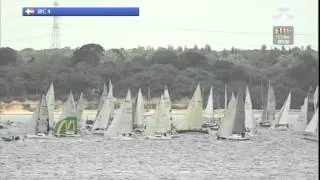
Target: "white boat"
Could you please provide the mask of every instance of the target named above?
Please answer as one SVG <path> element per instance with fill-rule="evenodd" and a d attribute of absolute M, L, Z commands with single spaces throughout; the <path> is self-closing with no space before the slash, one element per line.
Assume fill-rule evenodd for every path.
<path fill-rule="evenodd" d="M 203 124 L 202 105 L 202 97 L 201 93 L 200 84 L 198 84 L 190 101 L 187 109 L 184 116 L 184 119 L 180 121 L 176 128 L 178 133 L 199 132 L 202 133 L 208 133 L 208 129 L 206 129 L 202 128 Z"/>
<path fill-rule="evenodd" d="M 146 122 L 145 138 L 148 139 L 171 139 L 171 134 L 170 134 L 172 123 L 171 125 L 171 120 L 169 112 L 166 107 L 165 102 L 162 95 L 160 96 L 160 100 L 155 113 L 153 116 L 153 117 L 147 124 Z"/>
<path fill-rule="evenodd" d="M 247 136 L 248 137 L 244 137 L 238 134 L 234 134 L 226 138 L 226 140 L 237 141 L 242 141 L 251 140 L 251 138 Z"/>
<path fill-rule="evenodd" d="M 275 95 L 273 87 L 269 80 L 269 85 L 268 89 L 267 100 L 265 106 L 265 108 L 263 110 L 260 125 L 262 127 L 270 127 L 274 121 L 275 119 L 275 108 L 276 106 Z"/>
<path fill-rule="evenodd" d="M 213 89 L 211 85 L 210 90 L 208 98 L 206 107 L 203 111 L 203 116 L 205 121 L 203 122 L 205 123 L 209 125 L 209 124 L 213 124 L 214 115 L 213 110 L 214 112 L 213 101 Z"/>
<path fill-rule="evenodd" d="M 53 82 L 52 82 L 46 94 L 47 105 L 48 107 L 49 120 L 50 128 L 53 128 L 55 121 L 54 117 L 55 109 L 55 98 L 54 87 Z"/>
<path fill-rule="evenodd" d="M 304 139 L 315 141 L 318 141 L 319 139 L 319 122 L 318 107 L 315 111 L 315 112 L 311 120 L 306 128 L 304 133 L 303 138 Z"/>
<path fill-rule="evenodd" d="M 126 140 L 133 139 L 133 134 L 131 134 L 133 130 L 132 111 L 132 107 L 131 94 L 130 89 L 129 89 L 126 96 L 125 101 L 121 104 L 119 109 L 116 114 L 115 118 L 111 123 L 106 131 L 104 135 L 110 138 L 122 140 Z"/>
<path fill-rule="evenodd" d="M 29 138 L 46 138 L 50 137 L 48 135 L 50 131 L 49 115 L 48 108 L 47 104 L 46 97 L 43 93 L 40 100 L 40 101 L 31 119 L 27 125 L 27 133 L 26 137 Z"/>
<path fill-rule="evenodd" d="M 97 115 L 93 126 L 91 130 L 92 134 L 95 135 L 104 135 L 109 125 L 112 121 L 113 120 L 114 106 L 114 100 L 113 96 L 112 91 L 110 91 L 112 88 L 109 90 L 108 98 L 104 99 L 104 101 L 101 108 L 98 112 L 98 115 Z M 109 85 L 110 87 L 110 82 Z"/>
<path fill-rule="evenodd" d="M 243 97 L 241 92 L 239 92 L 236 98 L 232 96 L 227 109 L 226 114 L 226 115 L 221 123 L 216 135 L 218 140 L 233 140 L 237 141 L 248 140 L 251 138 L 248 136 L 246 136 L 245 119 L 245 114 Z"/>
<path fill-rule="evenodd" d="M 245 126 L 247 130 L 247 131 L 250 135 L 254 135 L 257 134 L 257 123 L 255 119 L 254 118 L 252 104 L 249 88 L 247 86 L 246 88 L 245 105 Z"/>
<path fill-rule="evenodd" d="M 145 112 L 144 105 L 143 94 L 142 96 L 141 88 L 139 88 L 138 93 L 136 100 L 135 107 L 134 106 L 135 110 L 133 112 L 133 127 L 135 132 L 138 133 L 142 133 L 144 130 Z"/>
<path fill-rule="evenodd" d="M 280 111 L 279 116 L 274 122 L 271 127 L 271 129 L 286 130 L 290 129 L 289 128 L 289 115 L 291 100 L 291 94 L 290 92 Z"/>

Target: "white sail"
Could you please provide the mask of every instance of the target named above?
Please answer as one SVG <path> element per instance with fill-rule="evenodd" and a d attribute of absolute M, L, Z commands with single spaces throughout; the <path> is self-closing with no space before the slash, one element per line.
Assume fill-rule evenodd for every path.
<path fill-rule="evenodd" d="M 100 97 L 99 107 L 98 108 L 98 112 L 101 108 L 103 103 L 104 103 L 105 99 L 107 99 L 109 93 L 107 87 L 105 83 L 104 83 L 103 87 L 103 91 Z"/>
<path fill-rule="evenodd" d="M 165 86 L 164 92 L 163 96 L 167 110 L 170 112 L 171 112 L 171 102 L 169 92 L 166 84 Z"/>
<path fill-rule="evenodd" d="M 224 97 L 224 116 L 226 113 L 228 104 L 227 95 L 227 88 L 225 84 Z"/>
<path fill-rule="evenodd" d="M 46 96 L 46 100 L 48 104 L 48 108 L 49 118 L 50 127 L 54 127 L 53 126 L 55 123 L 54 115 L 55 111 L 55 98 L 53 82 L 52 82 L 47 92 Z"/>
<path fill-rule="evenodd" d="M 275 94 L 273 88 L 269 80 L 269 84 L 267 98 L 265 109 L 263 110 L 262 123 L 274 123 L 275 117 L 275 105 L 276 107 L 275 100 Z"/>
<path fill-rule="evenodd" d="M 83 110 L 84 112 L 85 106 L 85 100 L 83 96 L 83 93 L 81 92 L 79 99 L 76 105 L 76 109 L 77 119 L 79 123 L 78 122 L 78 127 L 83 126 L 85 125 L 85 121 L 82 120 Z"/>
<path fill-rule="evenodd" d="M 305 130 L 305 134 L 317 136 L 315 135 L 318 135 L 319 122 L 318 111 L 318 107 L 315 111 L 315 112 L 311 120 Z"/>
<path fill-rule="evenodd" d="M 32 115 L 31 120 L 30 118 L 29 122 L 26 127 L 27 127 L 26 133 L 30 135 L 32 135 L 36 134 L 37 124 L 38 119 L 39 115 L 40 107 L 40 101 L 39 104 L 38 102 L 35 110 Z"/>
<path fill-rule="evenodd" d="M 303 132 L 307 125 L 307 121 L 308 107 L 308 98 L 307 96 L 304 100 L 304 104 L 301 107 L 300 117 L 299 115 L 296 120 L 291 123 L 290 123 L 293 130 L 299 132 Z"/>
<path fill-rule="evenodd" d="M 75 117 L 77 116 L 76 111 L 76 107 L 73 95 L 71 91 L 70 92 L 70 93 L 66 101 L 64 102 L 62 112 L 60 116 L 59 120 L 61 120 L 67 117 Z"/>
<path fill-rule="evenodd" d="M 133 125 L 132 116 L 132 106 L 131 93 L 129 89 L 128 91 L 125 100 L 120 106 L 120 107 L 117 113 L 116 114 L 115 119 L 112 121 L 105 134 L 106 135 L 110 137 L 116 137 L 122 134 L 127 134 L 131 132 L 132 132 Z"/>
<path fill-rule="evenodd" d="M 204 114 L 208 115 L 212 115 L 213 117 L 213 90 L 211 85 L 210 90 L 210 91 L 206 107 L 204 111 Z"/>
<path fill-rule="evenodd" d="M 97 130 L 105 130 L 108 126 L 110 120 L 111 114 L 111 108 L 113 105 L 113 103 L 108 99 L 106 99 L 102 106 L 101 110 L 99 111 L 94 123 L 94 124 L 92 128 L 92 132 L 95 132 Z"/>
<path fill-rule="evenodd" d="M 142 128 L 144 124 L 144 112 L 145 114 L 144 103 L 143 96 L 140 88 L 139 87 L 138 93 L 136 106 L 135 113 L 134 122 L 134 126 L 138 128 Z"/>
<path fill-rule="evenodd" d="M 313 97 L 314 109 L 316 109 L 318 105 L 319 97 L 319 86 L 317 86 L 314 93 Z"/>
<path fill-rule="evenodd" d="M 200 130 L 202 127 L 203 122 L 202 109 L 202 97 L 201 93 L 200 84 L 198 84 L 193 96 L 188 105 L 188 107 L 183 120 L 181 120 L 177 127 L 178 130 Z"/>
<path fill-rule="evenodd" d="M 113 95 L 113 86 L 111 80 L 109 80 L 109 95 L 107 96 L 111 97 L 115 97 Z"/>
<path fill-rule="evenodd" d="M 279 116 L 277 120 L 274 124 L 274 126 L 284 126 L 289 125 L 289 113 L 291 101 L 291 93 L 289 93 L 289 94 L 281 109 Z"/>
<path fill-rule="evenodd" d="M 248 86 L 246 89 L 245 106 L 245 125 L 246 129 L 247 129 L 251 132 L 256 132 L 257 128 L 257 123 L 254 118 L 252 104 L 251 98 Z"/>
<path fill-rule="evenodd" d="M 160 101 L 156 112 L 153 117 L 153 120 L 146 125 L 146 134 L 149 135 L 162 134 L 168 132 L 171 128 L 171 121 L 169 113 L 165 105 L 165 102 L 162 96 L 160 97 Z"/>
<path fill-rule="evenodd" d="M 227 107 L 225 115 L 222 122 L 221 123 L 216 135 L 219 137 L 227 138 L 232 135 L 232 132 L 235 118 L 236 112 L 237 101 L 236 100 L 234 96 L 232 96 Z"/>

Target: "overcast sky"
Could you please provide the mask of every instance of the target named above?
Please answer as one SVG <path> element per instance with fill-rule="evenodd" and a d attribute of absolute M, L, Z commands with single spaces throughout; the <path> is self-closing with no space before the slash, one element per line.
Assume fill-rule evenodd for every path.
<path fill-rule="evenodd" d="M 259 49 L 263 43 L 272 48 L 272 26 L 277 25 L 293 25 L 295 29 L 295 46 L 304 46 L 311 44 L 313 48 L 318 48 L 318 0 L 308 0 L 238 0 L 79 0 L 75 1 L 65 0 L 58 0 L 60 6 L 129 6 L 140 7 L 140 17 L 60 17 L 61 47 L 68 47 L 75 48 L 87 43 L 99 43 L 105 48 L 130 48 L 140 46 L 166 47 L 170 45 L 177 47 L 178 45 L 192 47 L 196 43 L 199 47 L 209 43 L 213 49 L 229 49 L 233 46 L 242 49 Z M 22 17 L 22 7 L 33 7 L 50 6 L 54 2 L 49 0 L 2 0 L 2 46 L 8 46 L 17 49 L 30 48 L 41 49 L 50 48 L 52 32 L 53 17 Z M 281 7 L 290 9 L 289 13 L 295 17 L 291 20 L 282 20 L 273 18 Z"/>

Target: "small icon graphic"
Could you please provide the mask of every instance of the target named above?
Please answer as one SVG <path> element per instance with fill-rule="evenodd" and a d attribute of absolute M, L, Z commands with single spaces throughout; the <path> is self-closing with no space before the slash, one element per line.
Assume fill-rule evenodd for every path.
<path fill-rule="evenodd" d="M 25 13 L 29 16 L 35 15 L 33 14 L 35 13 L 34 9 L 30 8 L 27 8 L 25 11 Z"/>

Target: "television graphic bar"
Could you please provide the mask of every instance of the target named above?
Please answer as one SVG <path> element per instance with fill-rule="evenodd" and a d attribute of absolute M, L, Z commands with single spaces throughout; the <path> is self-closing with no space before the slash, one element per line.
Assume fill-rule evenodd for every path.
<path fill-rule="evenodd" d="M 137 7 L 23 7 L 22 12 L 23 16 L 139 16 L 139 8 Z"/>

